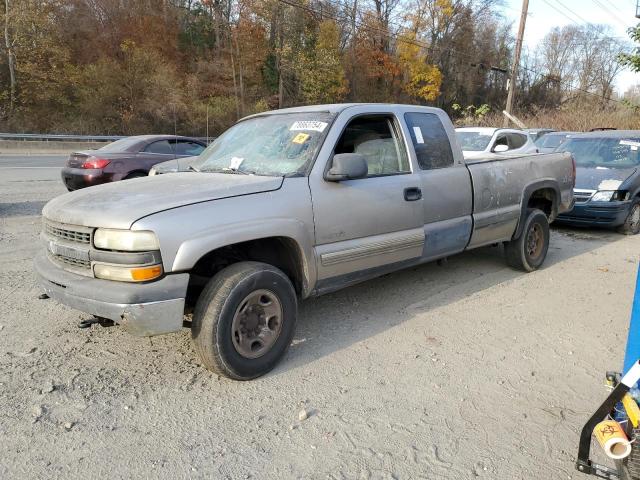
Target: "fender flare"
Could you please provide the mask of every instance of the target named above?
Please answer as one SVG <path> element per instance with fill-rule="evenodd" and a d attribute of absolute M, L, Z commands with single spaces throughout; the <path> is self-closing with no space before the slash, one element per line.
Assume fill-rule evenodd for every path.
<path fill-rule="evenodd" d="M 528 203 L 533 193 L 538 190 L 545 189 L 550 189 L 554 191 L 555 195 L 551 214 L 551 218 L 556 218 L 558 207 L 561 201 L 561 195 L 557 180 L 547 179 L 545 180 L 537 181 L 526 186 L 522 194 L 521 211 L 517 226 L 514 234 L 512 238 L 514 240 L 518 239 L 522 234 L 524 226 L 524 221 L 526 217 Z"/>

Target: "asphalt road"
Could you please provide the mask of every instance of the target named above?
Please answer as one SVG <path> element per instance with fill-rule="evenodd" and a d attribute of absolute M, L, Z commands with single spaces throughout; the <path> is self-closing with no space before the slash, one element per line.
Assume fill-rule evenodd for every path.
<path fill-rule="evenodd" d="M 136 339 L 116 327 L 79 330 L 76 322 L 89 316 L 50 300 L 41 300 L 31 262 L 39 250 L 40 213 L 46 201 L 66 192 L 57 172 L 65 157 L 0 157 L 0 479 L 65 478 L 290 479 L 564 479 L 587 480 L 574 467 L 580 429 L 605 396 L 604 373 L 621 365 L 638 263 L 640 237 L 624 237 L 613 232 L 554 228 L 545 267 L 528 275 L 506 267 L 501 248 L 485 248 L 452 257 L 445 265 L 426 264 L 301 303 L 297 332 L 288 354 L 273 372 L 252 382 L 235 382 L 216 376 L 199 365 L 187 331 L 158 337 Z M 302 407 L 311 414 L 304 422 L 297 418 Z"/>

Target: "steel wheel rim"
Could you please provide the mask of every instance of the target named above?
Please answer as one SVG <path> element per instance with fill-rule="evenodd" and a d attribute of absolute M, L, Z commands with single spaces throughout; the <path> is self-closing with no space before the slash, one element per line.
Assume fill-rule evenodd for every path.
<path fill-rule="evenodd" d="M 537 258 L 541 254 L 543 245 L 543 234 L 541 226 L 538 224 L 534 224 L 528 233 L 527 238 L 527 252 L 530 258 Z"/>
<path fill-rule="evenodd" d="M 267 289 L 260 289 L 252 292 L 241 301 L 233 317 L 231 334 L 234 347 L 239 355 L 246 358 L 255 359 L 267 353 L 275 343 L 282 329 L 283 314 L 282 305 L 276 294 Z"/>

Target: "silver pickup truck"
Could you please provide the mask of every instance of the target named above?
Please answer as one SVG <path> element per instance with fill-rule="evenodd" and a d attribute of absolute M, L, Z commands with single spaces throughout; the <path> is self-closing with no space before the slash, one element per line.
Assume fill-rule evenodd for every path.
<path fill-rule="evenodd" d="M 234 379 L 252 379 L 269 371 L 284 355 L 294 335 L 298 300 L 329 292 L 396 270 L 445 257 L 470 249 L 503 242 L 509 265 L 528 272 L 542 265 L 549 245 L 549 222 L 572 207 L 575 172 L 572 156 L 562 153 L 465 162 L 449 118 L 439 109 L 415 106 L 375 104 L 342 104 L 295 108 L 256 114 L 238 122 L 204 151 L 187 171 L 97 186 L 63 195 L 49 202 L 43 210 L 43 250 L 34 263 L 45 293 L 64 304 L 103 319 L 110 319 L 133 334 L 147 336 L 174 332 L 189 324 L 196 351 L 206 367 Z"/>

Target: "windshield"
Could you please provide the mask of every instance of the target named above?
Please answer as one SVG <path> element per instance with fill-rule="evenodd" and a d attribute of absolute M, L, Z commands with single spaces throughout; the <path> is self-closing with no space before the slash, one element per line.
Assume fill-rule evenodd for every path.
<path fill-rule="evenodd" d="M 570 138 L 563 146 L 563 150 L 573 153 L 577 166 L 584 167 L 617 168 L 625 168 L 637 166 L 639 163 L 639 158 L 638 154 L 640 146 L 640 138 L 627 139 L 613 138 Z"/>
<path fill-rule="evenodd" d="M 205 172 L 243 173 L 272 176 L 295 176 L 303 173 L 319 149 L 328 130 L 328 126 L 334 116 L 325 112 L 268 115 L 252 118 L 241 122 L 233 126 L 202 152 L 196 161 L 191 163 L 194 170 Z"/>
<path fill-rule="evenodd" d="M 556 148 L 566 139 L 568 134 L 546 134 L 538 139 L 535 143 L 538 147 L 545 148 Z"/>
<path fill-rule="evenodd" d="M 463 151 L 482 151 L 486 149 L 493 135 L 479 132 L 467 131 L 457 131 L 456 135 Z"/>
<path fill-rule="evenodd" d="M 123 152 L 128 150 L 132 146 L 140 142 L 140 137 L 127 137 L 113 142 L 106 145 L 98 149 L 99 151 L 106 152 Z"/>

